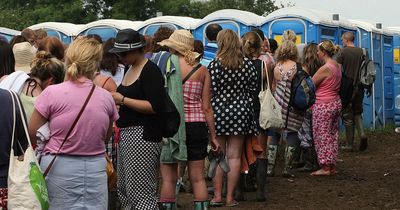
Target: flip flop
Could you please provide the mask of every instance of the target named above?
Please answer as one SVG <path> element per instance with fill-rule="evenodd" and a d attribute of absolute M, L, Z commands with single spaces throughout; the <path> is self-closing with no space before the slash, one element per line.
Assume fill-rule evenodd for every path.
<path fill-rule="evenodd" d="M 210 201 L 210 206 L 213 207 L 221 207 L 225 204 L 221 201 L 219 202 L 214 201 Z"/>
<path fill-rule="evenodd" d="M 238 204 L 240 203 L 235 200 L 230 203 L 226 203 L 225 206 L 228 207 L 234 207 L 240 205 Z"/>

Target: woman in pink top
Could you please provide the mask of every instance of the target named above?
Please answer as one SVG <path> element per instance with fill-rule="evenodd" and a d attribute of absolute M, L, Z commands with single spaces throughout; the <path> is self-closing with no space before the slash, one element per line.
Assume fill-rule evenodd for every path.
<path fill-rule="evenodd" d="M 316 73 L 313 77 L 313 80 L 317 88 L 316 93 L 316 102 L 312 109 L 314 143 L 321 169 L 312 173 L 313 176 L 327 176 L 336 174 L 336 161 L 338 153 L 339 125 L 339 120 L 340 112 L 342 107 L 339 93 L 342 73 L 338 63 L 331 58 L 337 51 L 335 45 L 330 41 L 326 40 L 319 44 L 317 53 L 320 59 L 325 63 Z"/>
<path fill-rule="evenodd" d="M 46 179 L 49 195 L 50 209 L 92 209 L 107 210 L 107 179 L 104 141 L 110 138 L 112 125 L 118 118 L 117 109 L 110 93 L 100 87 L 96 87 L 86 107 L 74 128 L 62 147 L 60 147 L 94 85 L 92 80 L 99 65 L 102 57 L 102 46 L 96 40 L 84 38 L 75 41 L 70 45 L 66 55 L 66 81 L 60 84 L 51 86 L 45 89 L 35 102 L 35 108 L 29 124 L 29 133 L 33 142 L 37 131 L 48 120 L 50 129 L 50 138 L 43 150 L 43 156 L 41 160 L 41 167 L 44 172 L 47 168 L 56 154 L 57 158 L 50 169 Z"/>

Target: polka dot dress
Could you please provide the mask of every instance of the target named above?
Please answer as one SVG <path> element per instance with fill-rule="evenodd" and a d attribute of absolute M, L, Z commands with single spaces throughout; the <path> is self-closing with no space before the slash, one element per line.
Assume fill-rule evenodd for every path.
<path fill-rule="evenodd" d="M 257 132 L 255 118 L 253 102 L 253 93 L 256 89 L 257 77 L 257 73 L 251 61 L 245 58 L 239 69 L 235 70 L 222 67 L 220 62 L 217 58 L 213 60 L 208 67 L 211 75 L 212 87 L 212 105 L 214 112 L 216 132 L 218 136 L 225 135 L 243 135 L 254 134 Z"/>
<path fill-rule="evenodd" d="M 158 210 L 157 185 L 158 166 L 162 145 L 160 143 L 145 141 L 143 138 L 143 127 L 139 126 L 135 126 L 136 127 L 121 128 L 120 132 L 121 138 L 119 144 L 117 168 L 118 178 L 118 196 L 121 202 L 122 208 L 124 210 L 129 210 L 133 209 L 138 210 Z"/>

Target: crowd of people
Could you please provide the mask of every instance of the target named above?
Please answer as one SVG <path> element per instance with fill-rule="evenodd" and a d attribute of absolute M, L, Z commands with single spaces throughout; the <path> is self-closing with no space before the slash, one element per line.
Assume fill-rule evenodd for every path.
<path fill-rule="evenodd" d="M 342 116 L 345 127 L 346 141 L 342 149 L 352 151 L 356 129 L 360 137 L 360 152 L 368 149 L 367 139 L 362 126 L 362 103 L 365 89 L 358 82 L 363 50 L 354 46 L 354 34 L 348 31 L 342 35 L 343 48 L 339 49 L 332 41 L 327 40 L 302 46 L 296 45 L 296 35 L 291 29 L 284 32 L 282 41 L 279 45 L 275 40 L 266 38 L 261 30 L 255 29 L 240 37 L 233 30 L 223 29 L 219 24 L 210 24 L 206 30 L 206 44 L 194 39 L 189 31 L 160 27 L 153 37 L 143 35 L 132 29 L 120 30 L 115 38 L 103 40 L 97 35 L 78 37 L 68 47 L 56 38 L 47 36 L 46 31 L 25 29 L 8 43 L 4 38 L 0 40 L 0 112 L 2 128 L 0 134 L 0 209 L 7 210 L 7 196 L 13 196 L 7 189 L 10 148 L 26 149 L 31 141 L 46 181 L 50 209 L 141 209 L 145 210 L 158 209 L 172 210 L 177 208 L 179 185 L 185 172 L 192 187 L 194 210 L 201 210 L 222 206 L 233 207 L 239 204 L 247 187 L 243 180 L 253 175 L 255 181 L 246 183 L 256 188 L 256 201 L 267 201 L 267 176 L 276 176 L 275 167 L 280 144 L 285 146 L 282 177 L 295 178 L 295 172 L 312 172 L 311 176 L 329 176 L 337 174 L 337 160 L 339 149 L 339 120 Z M 293 92 L 293 81 L 298 71 L 305 71 L 315 85 L 315 103 L 308 110 L 298 110 L 290 105 Z M 278 129 L 263 129 L 259 123 L 261 108 L 259 93 L 270 88 L 277 103 L 281 107 L 284 126 Z M 180 117 L 178 127 L 173 137 L 165 134 L 165 115 L 167 107 L 171 101 Z M 6 90 L 15 91 L 24 107 L 17 112 L 27 117 L 29 136 L 24 135 L 24 125 L 19 121 L 15 123 L 12 114 L 13 100 Z M 349 104 L 343 105 L 340 91 L 343 74 L 353 79 L 354 93 Z M 108 183 L 107 171 L 108 165 L 105 156 L 109 156 L 117 173 L 117 182 L 114 187 Z M 14 129 L 20 146 L 10 145 Z M 213 179 L 211 191 L 207 188 L 207 178 Z M 249 157 L 248 145 L 255 149 Z M 242 169 L 247 164 L 247 170 Z"/>

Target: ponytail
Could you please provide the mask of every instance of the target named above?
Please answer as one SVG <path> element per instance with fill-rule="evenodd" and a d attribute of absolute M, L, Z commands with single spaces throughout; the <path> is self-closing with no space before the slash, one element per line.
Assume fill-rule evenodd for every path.
<path fill-rule="evenodd" d="M 78 79 L 78 68 L 76 64 L 77 63 L 72 63 L 68 68 L 66 72 L 66 75 L 65 79 L 68 80 L 72 80 L 74 81 Z"/>

